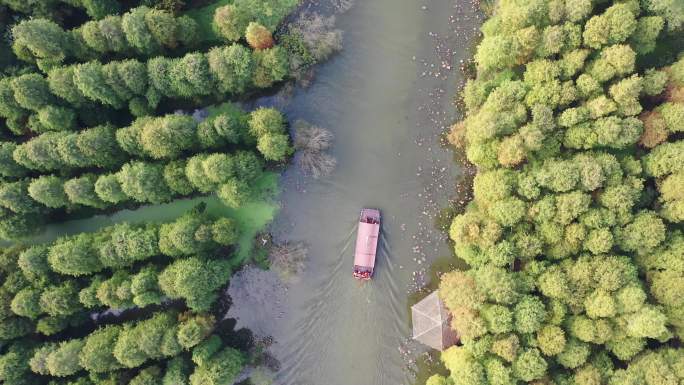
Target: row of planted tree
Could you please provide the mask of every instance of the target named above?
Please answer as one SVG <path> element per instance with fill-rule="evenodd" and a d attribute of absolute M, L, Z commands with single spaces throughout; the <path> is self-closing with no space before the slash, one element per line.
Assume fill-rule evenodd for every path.
<path fill-rule="evenodd" d="M 237 206 L 253 193 L 251 187 L 261 174 L 265 161 L 283 161 L 293 153 L 287 133 L 285 118 L 275 109 L 260 109 L 248 114 L 228 105 L 218 107 L 208 116 L 168 115 L 154 117 L 155 111 L 179 100 L 185 106 L 219 103 L 229 98 L 242 98 L 258 89 L 266 89 L 292 76 L 303 67 L 327 57 L 339 41 L 339 32 L 306 33 L 306 21 L 282 27 L 284 47 L 278 45 L 272 33 L 297 2 L 290 0 L 241 0 L 219 7 L 211 5 L 179 15 L 145 6 L 133 8 L 121 15 L 110 15 L 67 30 L 50 19 L 32 18 L 18 22 L 13 28 L 13 49 L 19 59 L 38 65 L 39 71 L 30 71 L 30 67 L 0 79 L 0 117 L 4 117 L 6 140 L 1 143 L 0 188 L 0 237 L 13 239 L 26 235 L 47 221 L 64 219 L 64 215 L 84 207 L 100 210 L 138 203 L 158 203 L 197 193 L 217 193 L 228 205 Z M 206 53 L 189 53 L 179 57 L 148 57 L 164 53 L 176 55 L 198 47 L 206 47 Z M 195 19 L 202 21 L 209 11 L 212 29 L 202 28 Z"/>
<path fill-rule="evenodd" d="M 108 126 L 101 126 L 76 132 L 50 132 L 42 134 L 18 145 L 12 142 L 2 142 L 4 183 L 0 184 L 0 205 L 9 211 L 6 234 L 20 236 L 25 231 L 11 219 L 19 218 L 29 227 L 34 222 L 30 218 L 38 218 L 55 209 L 73 210 L 82 207 L 97 209 L 110 209 L 127 202 L 148 203 L 163 203 L 175 198 L 200 193 L 217 193 L 223 202 L 233 207 L 241 206 L 254 191 L 253 186 L 263 173 L 264 159 L 282 161 L 292 152 L 282 114 L 276 110 L 263 108 L 247 114 L 230 105 L 224 105 L 216 113 L 199 123 L 190 116 L 178 115 L 139 118 L 131 126 L 118 129 Z M 231 153 L 215 152 L 227 148 L 236 148 Z M 241 150 L 255 145 L 259 155 L 253 151 Z"/>
<path fill-rule="evenodd" d="M 0 0 L 0 25 L 11 31 L 12 55 L 3 55 L 0 79 L 0 238 L 18 240 L 40 229 L 41 224 L 201 194 L 215 194 L 226 204 L 236 208 L 260 195 L 260 181 L 265 169 L 284 162 L 294 153 L 285 116 L 272 107 L 246 112 L 232 103 L 268 92 L 316 62 L 325 59 L 340 45 L 340 32 L 333 30 L 330 18 L 295 16 L 287 25 L 282 22 L 297 6 L 298 0 L 241 0 L 212 2 L 85 0 Z M 66 236 L 47 244 L 16 244 L 0 252 L 0 382 L 11 385 L 39 384 L 70 385 L 232 384 L 245 365 L 259 358 L 237 342 L 219 297 L 239 262 L 233 257 L 240 228 L 232 219 L 210 216 L 201 206 L 169 223 L 122 223 L 91 232 Z M 321 153 L 331 140 L 325 130 L 307 129 L 317 146 L 308 148 L 307 159 L 322 158 L 335 165 Z"/>
<path fill-rule="evenodd" d="M 62 238 L 53 243 L 28 247 L 20 246 L 4 250 L 2 257 L 2 311 L 0 315 L 0 340 L 6 341 L 6 353 L 0 356 L 0 377 L 8 384 L 41 383 L 41 377 L 70 377 L 69 383 L 88 384 L 95 377 L 101 383 L 115 384 L 123 378 L 134 376 L 131 383 L 146 384 L 151 374 L 156 384 L 162 379 L 194 384 L 229 383 L 241 369 L 246 356 L 232 348 L 225 348 L 220 336 L 214 333 L 216 319 L 212 312 L 221 288 L 225 287 L 231 275 L 231 261 L 226 258 L 237 238 L 237 228 L 231 219 L 209 216 L 201 205 L 171 223 L 118 224 L 98 231 Z M 121 311 L 135 307 L 148 309 L 144 318 L 120 323 L 101 322 L 95 330 L 89 316 L 111 309 Z M 65 338 L 74 327 L 82 329 L 77 338 Z M 165 367 L 149 363 L 172 358 Z M 186 306 L 168 306 L 181 299 Z M 92 376 L 90 381 L 83 374 L 85 370 Z M 166 309 L 152 305 L 166 305 Z M 188 311 L 175 310 L 187 307 Z"/>
<path fill-rule="evenodd" d="M 279 47 L 256 51 L 252 51 L 240 45 L 233 45 L 213 48 L 207 53 L 190 53 L 180 58 L 158 57 L 145 62 L 130 59 L 103 64 L 97 61 L 58 67 L 50 71 L 47 76 L 35 73 L 0 79 L 0 116 L 7 118 L 8 128 L 18 135 L 28 130 L 35 132 L 74 130 L 79 124 L 78 110 L 96 103 L 115 109 L 127 107 L 134 116 L 143 116 L 151 114 L 164 98 L 175 99 L 186 99 L 205 96 L 213 96 L 217 99 L 225 99 L 226 94 L 237 96 L 253 88 L 267 88 L 286 78 L 289 72 L 288 53 Z"/>
<path fill-rule="evenodd" d="M 441 278 L 439 294 L 453 316 L 452 325 L 460 334 L 462 343 L 443 352 L 441 358 L 451 375 L 430 377 L 427 384 L 571 384 L 650 385 L 684 382 L 682 338 L 684 331 L 684 240 L 681 224 L 684 219 L 684 59 L 674 54 L 684 47 L 681 32 L 684 16 L 672 3 L 661 2 L 568 0 L 562 1 L 537 0 L 525 2 L 500 1 L 482 28 L 484 36 L 476 52 L 477 77 L 468 81 L 462 94 L 467 117 L 451 129 L 450 140 L 462 149 L 477 170 L 473 183 L 473 201 L 452 221 L 449 233 L 455 245 L 455 253 L 470 269 L 447 272 Z"/>

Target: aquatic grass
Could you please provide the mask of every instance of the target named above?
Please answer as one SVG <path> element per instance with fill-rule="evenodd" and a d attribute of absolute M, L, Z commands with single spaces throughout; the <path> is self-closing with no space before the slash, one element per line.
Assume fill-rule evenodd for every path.
<path fill-rule="evenodd" d="M 254 249 L 254 240 L 257 234 L 263 230 L 274 218 L 280 209 L 280 205 L 275 199 L 279 193 L 278 182 L 278 174 L 273 172 L 267 172 L 256 183 L 254 187 L 255 195 L 252 201 L 246 203 L 237 208 L 230 208 L 224 205 L 220 204 L 216 198 L 211 199 L 218 203 L 218 207 L 212 205 L 211 210 L 216 208 L 216 213 L 233 219 L 237 222 L 240 234 L 237 244 L 237 251 L 231 260 L 232 266 L 238 266 L 249 259 Z"/>

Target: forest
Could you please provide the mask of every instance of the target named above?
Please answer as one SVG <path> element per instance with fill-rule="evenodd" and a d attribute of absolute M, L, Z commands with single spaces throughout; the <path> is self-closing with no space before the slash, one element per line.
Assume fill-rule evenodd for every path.
<path fill-rule="evenodd" d="M 483 35 L 474 55 L 475 76 L 467 81 L 461 96 L 466 116 L 450 130 L 449 141 L 464 152 L 477 172 L 472 183 L 473 200 L 452 220 L 449 231 L 456 255 L 470 268 L 443 273 L 439 286 L 440 297 L 452 315 L 452 327 L 460 333 L 461 343 L 440 354 L 448 375 L 434 374 L 427 385 L 533 384 L 578 385 L 675 385 L 684 382 L 684 351 L 680 345 L 684 330 L 684 194 L 684 9 L 679 1 L 504 0 L 496 2 L 481 29 Z"/>
<path fill-rule="evenodd" d="M 173 221 L 122 222 L 92 231 L 68 235 L 43 244 L 30 241 L 45 225 L 190 197 L 216 195 L 222 203 L 235 209 L 261 196 L 267 174 L 285 165 L 304 144 L 292 142 L 287 117 L 275 108 L 262 107 L 247 111 L 239 103 L 276 92 L 284 83 L 301 78 L 312 65 L 328 58 L 340 45 L 340 32 L 300 17 L 287 18 L 297 10 L 298 0 L 230 0 L 185 2 L 180 0 L 0 0 L 0 26 L 9 33 L 0 46 L 0 238 L 4 241 L 0 255 L 0 382 L 10 385 L 46 384 L 55 385 L 133 384 L 138 385 L 226 385 L 249 379 L 241 374 L 247 366 L 257 367 L 263 359 L 262 350 L 245 329 L 234 331 L 234 321 L 223 319 L 230 300 L 222 295 L 230 279 L 246 260 L 237 256 L 239 236 L 245 231 L 239 221 L 211 213 L 203 202 Z"/>

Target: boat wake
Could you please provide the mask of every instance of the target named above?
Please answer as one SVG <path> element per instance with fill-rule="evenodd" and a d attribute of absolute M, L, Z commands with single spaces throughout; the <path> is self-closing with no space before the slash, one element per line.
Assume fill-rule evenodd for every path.
<path fill-rule="evenodd" d="M 394 385 L 406 382 L 397 371 L 388 371 L 388 375 L 364 377 L 355 381 L 356 376 L 363 376 L 373 371 L 400 366 L 402 358 L 398 355 L 385 355 L 380 352 L 396 349 L 401 342 L 396 336 L 405 336 L 407 328 L 405 296 L 395 275 L 399 268 L 393 260 L 389 233 L 383 229 L 380 234 L 375 275 L 370 281 L 359 281 L 352 277 L 353 246 L 356 238 L 356 223 L 350 223 L 345 236 L 335 248 L 338 252 L 318 278 L 314 277 L 304 290 L 316 290 L 299 310 L 301 314 L 295 321 L 296 336 L 278 344 L 282 350 L 278 355 L 281 360 L 282 368 L 276 380 L 278 384 L 297 385 L 308 385 L 316 383 L 314 379 L 326 378 L 333 373 L 340 373 L 333 378 L 349 378 L 345 384 Z M 363 340 L 363 349 L 348 347 Z M 369 329 L 381 331 L 369 334 Z M 322 363 L 333 363 L 333 368 Z M 377 324 L 385 325 L 378 329 Z M 302 382 L 304 378 L 311 382 Z M 351 372 L 345 375 L 344 371 Z"/>

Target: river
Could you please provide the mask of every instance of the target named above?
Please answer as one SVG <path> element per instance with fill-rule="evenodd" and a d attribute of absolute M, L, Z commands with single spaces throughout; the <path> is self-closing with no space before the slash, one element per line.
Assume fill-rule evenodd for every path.
<path fill-rule="evenodd" d="M 469 3 L 441 0 L 425 1 L 403 0 L 359 0 L 349 11 L 337 17 L 337 26 L 344 31 L 344 49 L 331 61 L 321 66 L 311 88 L 298 91 L 285 109 L 290 119 L 302 118 L 330 129 L 335 135 L 334 154 L 339 166 L 332 176 L 320 181 L 307 181 L 295 170 L 288 171 L 283 179 L 282 208 L 274 227 L 284 239 L 305 241 L 309 247 L 309 262 L 300 282 L 290 286 L 283 318 L 274 325 L 276 343 L 272 349 L 282 365 L 278 383 L 290 385 L 349 385 L 410 384 L 412 380 L 411 360 L 422 347 L 406 341 L 410 335 L 408 292 L 422 283 L 414 281 L 436 257 L 449 255 L 444 236 L 434 225 L 435 214 L 455 195 L 455 183 L 461 171 L 452 159 L 453 154 L 440 145 L 440 135 L 454 119 L 453 97 L 459 81 L 459 61 L 466 60 L 480 20 L 475 6 Z M 364 284 L 350 277 L 358 213 L 361 207 L 380 208 L 383 214 L 380 248 L 374 279 Z"/>
<path fill-rule="evenodd" d="M 414 360 L 425 348 L 410 341 L 409 293 L 424 285 L 429 264 L 439 257 L 450 255 L 443 233 L 435 228 L 435 216 L 449 199 L 457 199 L 455 185 L 461 171 L 453 160 L 453 154 L 440 144 L 440 135 L 455 118 L 454 97 L 460 78 L 459 63 L 467 59 L 482 18 L 470 2 L 447 0 L 360 0 L 347 11 L 337 16 L 337 27 L 344 31 L 344 49 L 332 59 L 319 67 L 314 82 L 306 89 L 295 89 L 294 94 L 280 105 L 290 120 L 303 119 L 331 130 L 336 137 L 332 153 L 338 160 L 337 170 L 329 177 L 314 182 L 290 167 L 281 178 L 281 209 L 272 227 L 277 239 L 306 242 L 309 250 L 307 267 L 297 282 L 289 284 L 280 315 L 266 321 L 275 342 L 270 348 L 282 368 L 275 383 L 287 385 L 349 385 L 412 384 L 415 376 Z M 64 234 L 93 230 L 123 220 L 170 220 L 200 200 L 209 201 L 209 210 L 227 212 L 215 198 L 180 201 L 50 226 L 37 240 L 45 241 Z M 353 280 L 351 273 L 357 216 L 362 207 L 380 208 L 383 214 L 382 231 L 374 280 L 363 283 Z M 275 211 L 263 206 L 254 226 L 269 218 Z"/>

